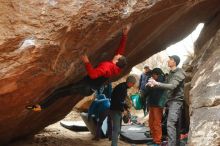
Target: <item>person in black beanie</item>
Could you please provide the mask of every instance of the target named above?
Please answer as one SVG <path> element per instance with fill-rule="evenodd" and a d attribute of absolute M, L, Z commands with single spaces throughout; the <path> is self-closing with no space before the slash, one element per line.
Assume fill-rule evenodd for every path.
<path fill-rule="evenodd" d="M 180 60 L 179 56 L 175 55 L 171 56 L 169 56 L 168 65 L 170 69 L 167 82 L 166 83 L 162 83 L 157 81 L 152 78 L 148 81 L 147 85 L 151 87 L 166 89 L 167 93 L 166 106 L 166 108 L 168 108 L 167 126 L 168 142 L 168 146 L 180 146 L 180 136 L 181 120 L 182 112 L 184 97 L 184 80 L 186 76 L 185 71 L 184 73 L 183 69 L 177 67 L 180 62 Z"/>

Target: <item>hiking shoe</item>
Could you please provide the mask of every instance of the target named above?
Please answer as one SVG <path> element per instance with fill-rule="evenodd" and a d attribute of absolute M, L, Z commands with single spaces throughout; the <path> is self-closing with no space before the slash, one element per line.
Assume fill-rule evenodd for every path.
<path fill-rule="evenodd" d="M 40 105 L 30 105 L 25 107 L 27 108 L 25 109 L 31 110 L 36 112 L 40 112 L 42 109 Z"/>
<path fill-rule="evenodd" d="M 161 144 L 161 146 L 168 146 L 168 141 L 163 141 Z"/>
<path fill-rule="evenodd" d="M 144 134 L 146 137 L 151 138 L 151 134 L 150 131 L 146 131 Z"/>

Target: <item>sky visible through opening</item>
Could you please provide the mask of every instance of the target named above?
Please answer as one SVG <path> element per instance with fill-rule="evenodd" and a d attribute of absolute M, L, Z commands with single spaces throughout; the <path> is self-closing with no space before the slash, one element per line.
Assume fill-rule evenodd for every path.
<path fill-rule="evenodd" d="M 194 43 L 198 38 L 202 29 L 204 26 L 203 22 L 202 24 L 201 22 L 192 33 L 185 38 L 179 42 L 168 47 L 165 51 L 166 52 L 168 56 L 173 55 L 178 55 L 181 59 L 180 65 L 181 67 L 183 63 L 187 58 L 187 56 L 191 54 L 193 55 L 194 53 Z"/>
<path fill-rule="evenodd" d="M 158 53 L 149 58 L 144 62 L 132 68 L 131 74 L 136 74 L 140 75 L 142 73 L 142 69 L 144 65 L 145 64 L 149 65 L 152 70 L 155 67 L 159 67 L 163 70 L 165 68 L 167 68 L 163 71 L 167 72 L 168 69 L 167 64 L 168 56 L 174 55 L 178 55 L 180 57 L 181 61 L 178 67 L 182 67 L 182 65 L 187 58 L 189 56 L 193 56 L 194 54 L 194 43 L 198 38 L 203 27 L 204 27 L 204 23 L 200 23 L 192 33 L 182 40 L 170 46 L 165 50 Z M 163 64 L 157 63 L 158 64 L 154 64 L 152 63 L 157 62 L 158 58 L 158 57 L 163 61 L 159 61 Z"/>

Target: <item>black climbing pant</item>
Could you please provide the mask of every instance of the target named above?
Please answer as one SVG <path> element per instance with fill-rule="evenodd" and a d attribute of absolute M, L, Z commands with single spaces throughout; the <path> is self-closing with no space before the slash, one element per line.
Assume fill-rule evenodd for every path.
<path fill-rule="evenodd" d="M 70 96 L 72 95 L 79 94 L 84 96 L 88 96 L 92 94 L 94 91 L 89 85 L 84 82 L 83 83 L 77 84 L 73 84 L 62 87 L 55 90 L 54 92 L 41 102 L 40 103 L 41 108 L 43 108 L 43 109 L 48 107 L 52 104 L 57 100 L 62 97 Z"/>
<path fill-rule="evenodd" d="M 99 77 L 95 79 L 92 79 L 88 76 L 87 76 L 82 79 L 82 80 L 75 84 L 71 84 L 57 89 L 48 97 L 40 103 L 41 108 L 46 108 L 56 101 L 58 99 L 61 97 L 71 96 L 77 94 L 79 94 L 83 96 L 87 96 L 91 95 L 94 91 L 99 89 L 101 87 L 107 82 L 108 78 L 103 77 Z"/>

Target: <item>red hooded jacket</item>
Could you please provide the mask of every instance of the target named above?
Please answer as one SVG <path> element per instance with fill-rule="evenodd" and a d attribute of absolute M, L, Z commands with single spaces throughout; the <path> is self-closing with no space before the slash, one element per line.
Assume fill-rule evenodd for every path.
<path fill-rule="evenodd" d="M 93 68 L 92 64 L 89 62 L 90 63 L 85 63 L 86 68 L 88 75 L 91 79 L 95 79 L 101 77 L 110 78 L 110 77 L 119 75 L 121 71 L 121 68 L 120 68 L 115 64 L 111 61 L 103 61 L 105 62 L 101 62 L 96 68 Z M 115 55 L 119 55 L 117 54 L 123 55 L 125 51 L 126 42 L 127 40 L 127 36 L 125 35 L 123 35 L 121 39 L 121 41 L 118 49 L 116 50 Z"/>

